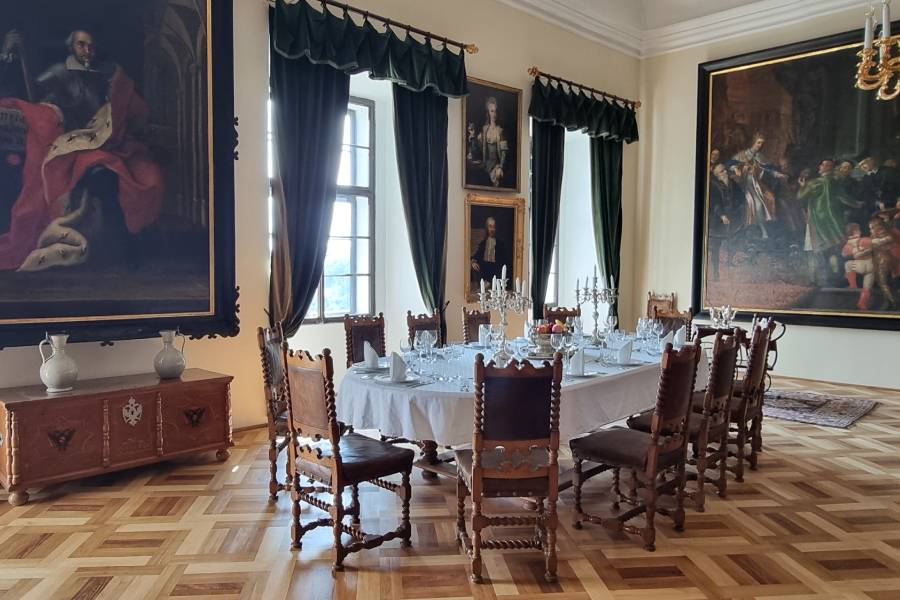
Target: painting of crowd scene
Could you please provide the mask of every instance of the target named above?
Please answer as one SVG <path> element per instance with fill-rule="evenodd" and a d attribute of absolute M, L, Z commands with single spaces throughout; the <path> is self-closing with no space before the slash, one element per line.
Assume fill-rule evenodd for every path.
<path fill-rule="evenodd" d="M 853 84 L 858 48 L 845 46 L 828 49 L 714 70 L 708 74 L 708 103 L 701 102 L 701 123 L 705 123 L 707 164 L 697 183 L 706 190 L 701 275 L 703 309 L 726 304 L 748 311 L 854 317 L 900 318 L 900 103 L 877 100 L 875 93 L 857 90 Z"/>

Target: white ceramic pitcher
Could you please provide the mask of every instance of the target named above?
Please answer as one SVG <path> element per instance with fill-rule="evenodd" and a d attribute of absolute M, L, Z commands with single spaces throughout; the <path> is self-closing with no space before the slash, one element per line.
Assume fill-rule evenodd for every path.
<path fill-rule="evenodd" d="M 40 377 L 50 394 L 72 390 L 78 377 L 78 371 L 76 363 L 67 353 L 66 349 L 67 341 L 69 336 L 65 334 L 48 335 L 39 345 L 39 349 L 42 359 L 42 365 L 40 369 Z M 45 345 L 50 347 L 50 352 L 46 354 L 44 350 Z"/>
<path fill-rule="evenodd" d="M 154 366 L 158 376 L 162 379 L 176 379 L 180 377 L 186 368 L 186 360 L 183 351 L 184 347 L 185 337 L 177 331 L 169 330 L 159 331 L 163 341 L 163 348 L 156 356 L 154 362 Z M 176 349 L 174 346 L 175 337 L 181 335 L 183 341 L 181 350 Z"/>

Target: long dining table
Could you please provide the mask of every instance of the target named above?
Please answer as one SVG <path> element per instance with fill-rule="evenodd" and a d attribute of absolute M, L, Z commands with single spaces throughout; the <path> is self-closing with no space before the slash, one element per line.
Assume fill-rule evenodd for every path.
<path fill-rule="evenodd" d="M 387 370 L 377 371 L 356 364 L 347 371 L 340 386 L 337 402 L 338 419 L 360 430 L 377 429 L 384 437 L 415 442 L 422 449 L 422 456 L 416 463 L 426 478 L 440 474 L 455 477 L 456 471 L 452 452 L 439 453 L 439 448 L 449 448 L 472 444 L 474 416 L 474 389 L 471 375 L 462 382 L 442 380 L 424 375 L 410 383 L 392 383 L 384 380 Z M 656 403 L 661 354 L 644 350 L 635 352 L 627 365 L 615 365 L 601 358 L 602 349 L 587 347 L 585 351 L 585 376 L 565 375 L 561 387 L 560 430 L 561 440 L 567 445 L 569 440 L 593 432 L 636 413 L 652 408 Z M 464 345 L 460 359 L 464 365 L 473 365 L 476 355 L 481 351 L 488 359 L 491 352 L 472 345 Z M 701 359 L 696 381 L 705 383 L 708 375 L 708 365 Z"/>

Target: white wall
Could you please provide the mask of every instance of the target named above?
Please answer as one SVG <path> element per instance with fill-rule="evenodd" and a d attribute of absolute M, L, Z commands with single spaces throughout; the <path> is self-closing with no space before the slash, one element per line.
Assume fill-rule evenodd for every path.
<path fill-rule="evenodd" d="M 265 141 L 267 86 L 267 3 L 263 0 L 235 0 L 236 113 L 240 118 L 240 160 L 236 164 L 236 241 L 237 277 L 241 290 L 241 334 L 236 338 L 189 342 L 186 349 L 189 365 L 234 374 L 233 395 L 234 426 L 239 427 L 262 423 L 265 419 L 261 390 L 261 375 L 255 336 L 256 327 L 264 324 L 268 293 L 268 247 L 266 155 Z M 480 53 L 466 56 L 469 75 L 521 88 L 525 110 L 529 102 L 527 69 L 532 65 L 627 97 L 637 96 L 639 85 L 639 60 L 575 36 L 567 31 L 490 0 L 355 0 L 354 5 L 457 39 L 478 44 Z M 452 337 L 461 338 L 461 325 L 457 316 L 464 301 L 463 283 L 468 263 L 463 249 L 464 203 L 466 191 L 461 188 L 461 109 L 458 101 L 449 102 L 449 171 L 448 298 L 451 302 L 448 324 Z M 100 348 L 98 344 L 80 344 L 71 349 L 84 378 L 147 372 L 160 345 L 158 339 L 117 343 L 111 348 Z M 384 262 L 385 285 L 397 290 L 403 301 L 377 307 L 386 313 L 391 341 L 399 338 L 407 308 L 422 308 L 410 262 L 405 257 L 394 270 L 386 268 L 403 252 L 399 248 L 389 260 L 385 248 L 376 252 Z M 38 383 L 39 357 L 34 347 L 0 351 L 0 387 Z M 633 217 L 639 143 L 627 148 L 625 156 L 624 195 L 627 221 Z M 378 218 L 387 220 L 390 240 L 400 240 L 399 231 L 406 231 L 398 195 L 385 194 L 386 208 L 379 207 Z M 319 331 L 297 341 L 312 349 L 326 345 L 336 350 L 345 346 L 340 328 L 321 326 Z M 521 174 L 528 174 L 528 140 L 523 113 Z M 623 269 L 634 268 L 630 248 L 623 258 Z M 528 182 L 524 176 L 521 195 L 527 198 Z M 631 288 L 630 275 L 623 283 Z"/>
<path fill-rule="evenodd" d="M 634 230 L 626 230 L 625 244 L 630 243 L 638 271 L 630 296 L 634 313 L 643 311 L 647 290 L 678 292 L 680 308 L 686 308 L 691 302 L 692 247 L 696 121 L 697 67 L 699 63 L 845 31 L 861 25 L 861 10 L 851 10 L 760 33 L 650 58 L 643 61 L 640 96 L 644 106 L 641 112 L 640 171 Z M 780 348 L 779 373 L 796 377 L 900 388 L 900 372 L 895 367 L 897 350 L 900 346 L 900 333 L 813 327 L 790 326 Z M 847 85 L 852 85 L 852 73 L 847 73 Z"/>

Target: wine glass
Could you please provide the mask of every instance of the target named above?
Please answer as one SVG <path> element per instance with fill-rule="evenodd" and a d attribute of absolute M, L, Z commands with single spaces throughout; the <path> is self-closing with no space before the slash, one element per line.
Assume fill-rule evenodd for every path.
<path fill-rule="evenodd" d="M 608 315 L 605 322 L 607 332 L 611 332 L 615 330 L 618 322 L 616 315 Z"/>
<path fill-rule="evenodd" d="M 561 333 L 552 333 L 550 337 L 550 343 L 555 352 L 560 352 L 565 345 L 565 334 Z"/>
<path fill-rule="evenodd" d="M 503 331 L 501 325 L 490 325 L 490 332 L 491 348 L 494 353 L 497 353 L 500 349 L 503 337 Z"/>
<path fill-rule="evenodd" d="M 661 352 L 661 349 L 659 347 L 661 340 L 662 335 L 665 329 L 663 322 L 659 319 L 653 319 L 651 332 L 656 336 L 657 340 L 656 348 L 656 352 Z"/>
<path fill-rule="evenodd" d="M 483 345 L 482 341 L 490 340 L 491 330 L 491 325 L 487 324 L 479 324 L 479 335 L 478 344 L 481 348 Z"/>

